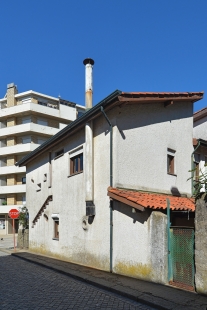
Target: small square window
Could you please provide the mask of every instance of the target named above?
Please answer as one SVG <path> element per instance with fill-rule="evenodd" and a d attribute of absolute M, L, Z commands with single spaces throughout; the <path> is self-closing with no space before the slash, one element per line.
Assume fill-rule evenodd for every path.
<path fill-rule="evenodd" d="M 167 172 L 170 174 L 175 174 L 174 165 L 174 156 L 168 154 L 167 157 Z"/>
<path fill-rule="evenodd" d="M 64 154 L 64 149 L 62 149 L 56 152 L 55 153 L 55 159 L 60 157 L 61 156 L 65 155 Z"/>
<path fill-rule="evenodd" d="M 71 175 L 74 174 L 78 173 L 83 171 L 83 153 L 80 154 L 74 157 L 70 158 L 70 173 Z"/>

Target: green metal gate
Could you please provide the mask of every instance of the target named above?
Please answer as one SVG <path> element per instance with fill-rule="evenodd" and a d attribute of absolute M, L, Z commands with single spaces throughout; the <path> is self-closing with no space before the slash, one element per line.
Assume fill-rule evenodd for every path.
<path fill-rule="evenodd" d="M 170 278 L 170 284 L 183 288 L 190 290 L 194 290 L 194 231 L 192 228 L 172 227 L 170 229 L 170 269 L 171 273 Z"/>

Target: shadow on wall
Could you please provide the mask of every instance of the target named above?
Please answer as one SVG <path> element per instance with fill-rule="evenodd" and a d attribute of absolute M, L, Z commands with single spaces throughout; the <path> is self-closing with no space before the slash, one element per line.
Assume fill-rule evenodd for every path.
<path fill-rule="evenodd" d="M 136 128 L 146 127 L 151 125 L 156 124 L 164 123 L 187 118 L 192 117 L 192 110 L 191 105 L 187 102 L 183 102 L 181 106 L 179 102 L 174 102 L 174 104 L 165 108 L 163 103 L 146 103 L 122 105 L 115 107 L 112 111 L 107 111 L 107 115 L 109 118 L 113 126 L 117 126 L 118 129 L 124 141 L 126 138 L 124 131 Z M 106 136 L 109 132 L 109 126 L 102 115 L 94 120 L 95 125 L 99 123 L 99 126 L 94 126 L 94 135 L 95 137 L 99 135 L 104 131 Z"/>
<path fill-rule="evenodd" d="M 171 187 L 171 191 L 172 195 L 177 197 L 181 197 L 181 194 L 177 187 Z"/>
<path fill-rule="evenodd" d="M 133 220 L 133 223 L 140 222 L 138 223 L 144 224 L 148 219 L 151 213 L 151 211 L 146 209 L 146 210 L 142 212 L 143 211 L 136 210 L 136 211 L 134 214 L 132 211 L 133 208 L 131 206 L 127 206 L 126 204 L 120 202 L 114 201 L 113 208 L 116 211 L 120 212 L 125 215 L 129 217 Z"/>

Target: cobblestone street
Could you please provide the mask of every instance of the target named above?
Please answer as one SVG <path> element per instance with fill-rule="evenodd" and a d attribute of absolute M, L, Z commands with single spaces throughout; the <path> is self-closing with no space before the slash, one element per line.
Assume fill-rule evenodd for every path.
<path fill-rule="evenodd" d="M 40 310 L 49 309 L 134 309 L 153 310 L 154 308 L 135 302 L 123 297 L 103 290 L 82 282 L 73 279 L 67 276 L 40 266 L 24 261 L 16 257 L 8 255 L 0 251 L 0 309 L 10 310 L 11 309 L 17 310 L 18 309 L 42 309 Z"/>

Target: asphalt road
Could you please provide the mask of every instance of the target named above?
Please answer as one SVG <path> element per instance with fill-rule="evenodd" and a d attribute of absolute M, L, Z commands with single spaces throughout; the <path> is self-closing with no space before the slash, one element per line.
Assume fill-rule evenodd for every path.
<path fill-rule="evenodd" d="M 153 310 L 154 308 L 133 301 L 118 295 L 103 290 L 82 282 L 73 279 L 68 276 L 46 268 L 22 260 L 16 257 L 12 256 L 0 251 L 0 309 L 10 310 L 27 309 L 31 310 L 36 309 L 90 309 L 132 309 Z"/>

